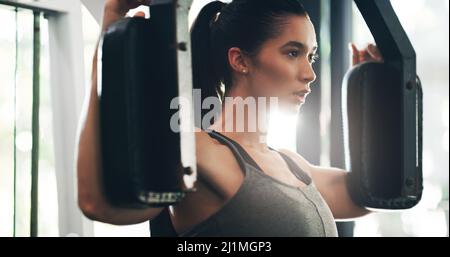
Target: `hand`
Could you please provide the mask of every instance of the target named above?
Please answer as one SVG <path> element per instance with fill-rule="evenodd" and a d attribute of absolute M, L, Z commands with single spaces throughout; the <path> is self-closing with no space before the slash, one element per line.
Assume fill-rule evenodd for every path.
<path fill-rule="evenodd" d="M 137 8 L 141 5 L 150 5 L 150 4 L 152 0 L 107 0 L 105 3 L 105 10 L 113 12 L 121 16 L 123 16 L 131 9 Z"/>
<path fill-rule="evenodd" d="M 127 12 L 131 9 L 139 7 L 141 5 L 150 5 L 152 0 L 140 0 L 142 1 L 134 0 L 106 0 L 104 8 L 104 14 L 102 24 L 102 31 L 105 31 L 111 24 L 124 17 Z M 145 14 L 139 12 L 134 16 L 145 17 Z"/>
<path fill-rule="evenodd" d="M 385 61 L 384 60 L 377 46 L 373 44 L 369 44 L 364 50 L 359 50 L 354 43 L 350 43 L 349 45 L 349 49 L 352 53 L 352 66 L 354 66 L 361 63 L 370 61 L 379 62 L 381 63 Z"/>

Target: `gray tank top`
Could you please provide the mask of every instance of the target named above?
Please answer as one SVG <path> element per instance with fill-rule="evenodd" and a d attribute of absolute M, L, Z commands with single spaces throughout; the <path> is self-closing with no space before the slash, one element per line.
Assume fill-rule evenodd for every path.
<path fill-rule="evenodd" d="M 236 142 L 214 131 L 207 131 L 210 136 L 230 148 L 244 173 L 244 181 L 236 194 L 218 211 L 202 222 L 179 236 L 230 237 L 239 236 L 248 237 L 337 237 L 337 231 L 334 219 L 329 208 L 308 175 L 288 156 L 279 152 L 293 173 L 308 186 L 304 187 L 296 187 L 282 182 L 264 173 L 261 169 L 245 150 Z"/>

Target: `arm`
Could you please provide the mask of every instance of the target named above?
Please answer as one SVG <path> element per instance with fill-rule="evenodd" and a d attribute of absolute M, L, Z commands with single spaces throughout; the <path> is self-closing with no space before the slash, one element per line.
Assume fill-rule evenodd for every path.
<path fill-rule="evenodd" d="M 347 189 L 347 182 L 346 177 L 348 173 L 347 171 L 340 169 L 328 167 L 322 167 L 311 165 L 311 176 L 317 188 L 327 203 L 331 210 L 335 219 L 351 219 L 360 217 L 369 214 L 370 211 L 356 204 L 351 198 Z"/>
<path fill-rule="evenodd" d="M 306 172 L 310 175 L 316 187 L 331 210 L 335 219 L 350 219 L 360 217 L 370 213 L 370 211 L 354 203 L 347 190 L 346 179 L 347 173 L 345 170 L 328 167 L 321 167 L 313 165 L 310 163 L 299 154 L 286 150 L 282 150 L 282 152 L 288 155 Z"/>
<path fill-rule="evenodd" d="M 79 127 L 77 158 L 78 200 L 79 206 L 82 211 L 88 218 L 99 221 L 119 225 L 134 224 L 146 221 L 158 215 L 162 209 L 160 208 L 151 208 L 143 210 L 136 210 L 116 208 L 110 205 L 105 198 L 102 188 L 102 176 L 101 157 L 99 137 L 99 103 L 97 93 L 97 71 L 96 67 L 97 61 L 97 54 L 95 54 L 93 59 L 92 80 L 92 86 L 87 96 Z M 136 7 L 135 3 L 131 4 L 127 3 L 123 0 L 109 0 L 106 2 L 102 29 L 103 31 L 112 23 L 122 17 L 126 13 L 129 8 Z"/>

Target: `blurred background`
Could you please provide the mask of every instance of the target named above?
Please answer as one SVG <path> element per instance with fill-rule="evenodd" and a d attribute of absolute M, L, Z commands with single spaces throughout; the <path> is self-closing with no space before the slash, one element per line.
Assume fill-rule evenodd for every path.
<path fill-rule="evenodd" d="M 31 196 L 31 169 L 33 161 L 39 170 L 37 212 L 38 218 L 38 236 L 150 236 L 148 223 L 119 227 L 86 220 L 77 208 L 75 195 L 74 150 L 77 124 L 86 88 L 90 87 L 90 74 L 92 58 L 99 35 L 99 21 L 103 1 L 56 0 L 40 1 L 0 1 L 0 109 L 0 236 L 30 236 Z M 424 149 L 423 156 L 424 190 L 422 201 L 415 207 L 407 211 L 375 213 L 351 222 L 340 224 L 340 236 L 449 236 L 448 200 L 449 176 L 449 0 L 390 0 L 417 53 L 418 73 L 422 80 L 424 92 Z M 299 152 L 314 165 L 343 167 L 341 128 L 339 108 L 340 90 L 343 76 L 350 67 L 350 58 L 347 43 L 354 42 L 361 48 L 374 41 L 363 19 L 351 0 L 303 0 L 318 33 L 321 57 L 315 68 L 319 78 L 313 87 L 314 92 L 299 117 L 291 117 L 279 114 L 273 119 L 269 136 L 269 144 L 273 147 L 288 148 Z M 38 143 L 38 160 L 32 161 L 33 144 L 32 121 L 33 113 L 38 117 L 39 137 L 33 141 Z M 196 14 L 209 0 L 194 0 L 190 16 L 191 23 Z M 33 79 L 39 81 L 40 88 L 38 96 L 33 89 Z M 39 43 L 33 39 L 37 28 L 40 38 Z M 37 69 L 33 62 L 38 57 L 41 66 Z M 32 108 L 38 97 L 40 108 Z"/>

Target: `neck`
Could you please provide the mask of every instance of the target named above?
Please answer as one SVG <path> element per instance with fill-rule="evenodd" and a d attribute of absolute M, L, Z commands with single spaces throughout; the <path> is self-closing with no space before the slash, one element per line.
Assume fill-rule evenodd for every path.
<path fill-rule="evenodd" d="M 260 99 L 251 96 L 247 96 L 241 92 L 232 91 L 228 94 L 222 105 L 222 110 L 215 123 L 210 128 L 227 136 L 244 146 L 257 149 L 257 150 L 266 151 L 268 150 L 267 141 L 268 127 L 270 118 L 269 115 L 270 111 L 267 104 Z"/>

